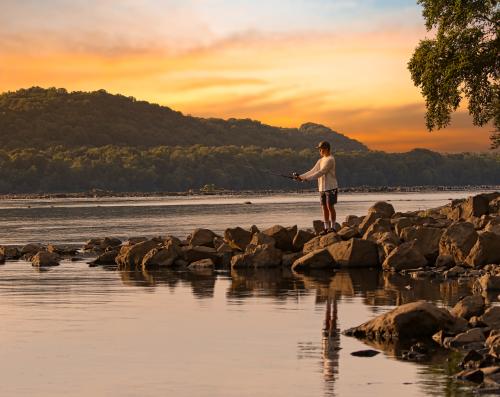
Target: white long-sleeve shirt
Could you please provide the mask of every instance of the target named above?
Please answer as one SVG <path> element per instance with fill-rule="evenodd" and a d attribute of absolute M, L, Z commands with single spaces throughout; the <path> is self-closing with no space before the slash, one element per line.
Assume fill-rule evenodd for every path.
<path fill-rule="evenodd" d="M 318 160 L 314 167 L 309 171 L 299 176 L 303 179 L 308 181 L 318 179 L 318 188 L 320 192 L 338 188 L 338 184 L 336 176 L 336 165 L 334 157 L 331 154 L 330 156 L 322 157 Z"/>

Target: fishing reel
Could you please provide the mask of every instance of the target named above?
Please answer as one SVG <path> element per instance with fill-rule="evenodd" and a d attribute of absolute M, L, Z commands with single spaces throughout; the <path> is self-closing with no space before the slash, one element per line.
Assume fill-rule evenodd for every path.
<path fill-rule="evenodd" d="M 293 172 L 292 175 L 293 178 L 297 180 L 299 176 L 300 175 L 296 172 Z"/>

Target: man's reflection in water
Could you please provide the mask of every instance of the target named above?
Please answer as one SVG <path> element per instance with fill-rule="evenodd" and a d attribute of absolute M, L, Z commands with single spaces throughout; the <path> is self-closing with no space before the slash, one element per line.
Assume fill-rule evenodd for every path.
<path fill-rule="evenodd" d="M 323 353 L 323 371 L 326 382 L 334 382 L 338 374 L 340 342 L 340 330 L 337 324 L 337 300 L 334 292 L 332 295 L 328 295 L 326 303 L 325 321 L 323 331 L 322 347 Z"/>

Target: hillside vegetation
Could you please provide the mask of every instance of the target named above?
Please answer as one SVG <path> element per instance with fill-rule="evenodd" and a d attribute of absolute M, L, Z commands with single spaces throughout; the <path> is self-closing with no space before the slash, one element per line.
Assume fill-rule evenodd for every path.
<path fill-rule="evenodd" d="M 68 92 L 64 89 L 34 87 L 0 95 L 0 136 L 2 147 L 7 149 L 31 147 L 46 148 L 61 145 L 68 147 L 90 146 L 95 147 L 108 145 L 149 147 L 160 146 L 189 146 L 197 144 L 209 146 L 224 146 L 228 145 L 269 147 L 299 149 L 313 148 L 320 140 L 328 140 L 336 151 L 367 151 L 366 146 L 324 126 L 312 123 L 303 124 L 300 128 L 282 128 L 270 126 L 250 119 L 231 119 L 227 120 L 186 116 L 169 108 L 119 95 L 112 95 L 103 90 L 92 92 Z"/>
<path fill-rule="evenodd" d="M 191 147 L 157 147 L 146 149 L 112 146 L 89 148 L 16 149 L 8 152 L 0 150 L 0 193 L 76 192 L 97 189 L 116 191 L 185 191 L 213 184 L 218 188 L 241 190 L 246 189 L 292 189 L 315 188 L 315 183 L 300 183 L 276 176 L 269 172 L 284 173 L 301 172 L 310 168 L 318 157 L 315 150 L 269 149 L 231 146 L 209 147 L 199 145 Z M 420 149 L 405 153 L 363 152 L 352 153 L 342 152 L 336 154 L 339 182 L 342 187 L 368 186 L 463 185 L 491 185 L 500 183 L 500 159 L 498 155 L 470 154 L 445 155 Z"/>

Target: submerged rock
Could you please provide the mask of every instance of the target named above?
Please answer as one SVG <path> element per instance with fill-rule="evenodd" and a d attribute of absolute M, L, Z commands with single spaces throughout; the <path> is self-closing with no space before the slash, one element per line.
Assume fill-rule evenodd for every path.
<path fill-rule="evenodd" d="M 448 310 L 439 308 L 432 304 L 425 301 L 418 301 L 399 306 L 394 309 L 371 320 L 357 327 L 352 328 L 346 331 L 347 335 L 358 337 L 373 339 L 389 340 L 394 339 L 424 339 L 429 338 L 437 332 L 441 330 L 454 334 L 455 333 L 465 331 L 467 327 L 467 323 L 464 319 L 453 316 Z"/>
<path fill-rule="evenodd" d="M 33 266 L 38 267 L 58 266 L 59 264 L 59 257 L 57 254 L 46 251 L 40 251 L 33 256 L 31 260 Z"/>

